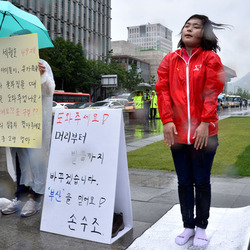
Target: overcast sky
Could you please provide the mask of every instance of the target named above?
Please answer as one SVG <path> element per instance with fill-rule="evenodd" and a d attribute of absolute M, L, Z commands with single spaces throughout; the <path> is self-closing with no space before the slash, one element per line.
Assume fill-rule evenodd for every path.
<path fill-rule="evenodd" d="M 220 30 L 215 32 L 219 40 L 221 51 L 218 53 L 221 58 L 223 64 L 235 70 L 238 77 L 233 79 L 232 82 L 239 79 L 247 74 L 250 70 L 250 0 L 112 0 L 111 3 L 112 8 L 111 15 L 112 19 L 111 24 L 111 33 L 112 41 L 121 40 L 127 40 L 127 27 L 137 25 L 160 23 L 173 31 L 172 35 L 173 43 L 173 49 L 174 51 L 180 38 L 179 33 L 185 21 L 193 14 L 202 14 L 208 16 L 210 20 L 219 23 L 229 24 L 233 26 L 231 29 Z"/>

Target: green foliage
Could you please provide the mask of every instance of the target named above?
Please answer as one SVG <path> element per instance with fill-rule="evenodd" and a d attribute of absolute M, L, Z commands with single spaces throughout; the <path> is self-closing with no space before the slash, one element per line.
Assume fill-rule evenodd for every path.
<path fill-rule="evenodd" d="M 67 41 L 60 37 L 58 37 L 54 42 L 54 48 L 49 48 L 44 50 L 40 52 L 40 57 L 43 58 L 51 65 L 53 72 L 56 84 L 56 89 L 62 89 L 66 91 L 75 91 L 80 85 L 81 87 L 88 77 L 86 70 L 87 68 L 87 61 L 84 56 L 81 44 L 75 45 L 73 42 Z M 88 86 L 85 88 L 88 89 Z"/>
<path fill-rule="evenodd" d="M 124 88 L 125 88 L 130 91 L 135 90 L 138 83 L 144 82 L 144 81 L 141 76 L 141 72 L 138 72 L 138 69 L 135 64 L 132 64 L 130 70 L 126 71 L 125 75 L 126 75 L 125 81 L 123 83 L 121 87 Z"/>
<path fill-rule="evenodd" d="M 219 121 L 219 144 L 212 168 L 212 174 L 242 176 L 250 176 L 250 117 L 232 117 Z M 132 168 L 157 169 L 161 169 L 173 171 L 174 167 L 170 149 L 165 145 L 164 141 L 160 141 L 142 148 L 128 153 L 128 166 Z"/>
<path fill-rule="evenodd" d="M 237 95 L 238 95 L 242 97 L 242 98 L 246 98 L 249 99 L 250 97 L 250 92 L 249 94 L 248 90 L 244 89 L 243 91 L 243 89 L 239 87 L 237 90 L 238 91 L 234 94 Z"/>
<path fill-rule="evenodd" d="M 76 45 L 70 41 L 65 41 L 63 38 L 59 37 L 53 41 L 54 45 L 54 48 L 49 48 L 40 50 L 40 57 L 48 62 L 52 68 L 56 84 L 56 89 L 62 89 L 66 91 L 73 91 L 90 92 L 91 87 L 95 85 L 95 89 L 101 88 L 101 75 L 117 74 L 118 80 L 118 88 L 125 88 L 128 90 L 134 90 L 137 84 L 143 81 L 141 74 L 137 72 L 137 68 L 134 64 L 131 69 L 127 72 L 122 66 L 115 61 L 109 62 L 112 54 L 112 49 L 109 53 L 105 61 L 101 61 L 87 60 L 84 54 L 83 49 L 80 43 Z"/>
<path fill-rule="evenodd" d="M 156 82 L 155 75 L 151 75 L 151 77 L 149 83 L 150 84 L 155 84 Z"/>

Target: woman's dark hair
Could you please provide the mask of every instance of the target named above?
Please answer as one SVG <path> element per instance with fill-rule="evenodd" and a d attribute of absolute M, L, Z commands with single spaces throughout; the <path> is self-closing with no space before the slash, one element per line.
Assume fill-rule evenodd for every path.
<path fill-rule="evenodd" d="M 204 15 L 194 14 L 196 15 L 193 15 L 187 20 L 182 28 L 181 33 L 179 34 L 181 34 L 184 27 L 188 21 L 195 18 L 201 20 L 203 25 L 203 33 L 202 37 L 201 46 L 203 49 L 204 50 L 211 50 L 215 52 L 218 50 L 220 51 L 220 48 L 218 44 L 218 39 L 215 34 L 214 35 L 213 29 L 225 29 L 223 28 L 228 26 L 229 25 L 215 23 L 211 21 L 210 21 L 208 17 Z M 183 42 L 181 37 L 177 47 L 183 48 L 184 47 L 185 49 L 185 45 Z"/>

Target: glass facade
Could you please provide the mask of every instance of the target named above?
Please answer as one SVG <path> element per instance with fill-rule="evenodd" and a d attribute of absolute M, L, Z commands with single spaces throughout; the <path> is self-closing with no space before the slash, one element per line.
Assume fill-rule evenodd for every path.
<path fill-rule="evenodd" d="M 100 60 L 105 60 L 111 45 L 111 0 L 34 0 L 10 0 L 13 4 L 22 9 L 36 15 L 43 23 L 47 29 L 52 40 L 56 39 L 58 37 L 62 37 L 66 40 L 69 40 L 77 44 L 79 41 L 82 45 L 87 59 Z"/>

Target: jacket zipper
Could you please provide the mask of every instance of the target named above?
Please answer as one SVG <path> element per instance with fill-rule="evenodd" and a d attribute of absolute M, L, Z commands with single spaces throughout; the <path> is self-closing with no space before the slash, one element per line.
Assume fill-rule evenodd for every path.
<path fill-rule="evenodd" d="M 191 122 L 190 107 L 190 102 L 189 87 L 189 65 L 190 57 L 188 63 L 186 63 L 186 83 L 187 87 L 186 85 L 187 89 L 187 101 L 188 117 L 188 127 L 187 142 L 189 144 L 191 144 L 190 139 Z"/>
<path fill-rule="evenodd" d="M 187 93 L 187 101 L 188 117 L 188 126 L 187 143 L 190 145 L 191 144 L 190 139 L 191 124 L 191 120 L 190 105 L 190 96 L 189 91 L 190 93 L 189 82 L 189 63 L 194 54 L 196 54 L 197 51 L 195 51 L 189 58 L 188 62 L 186 62 L 184 58 L 182 56 L 175 52 L 175 53 L 183 59 L 186 65 L 186 77 L 187 89 L 186 87 Z"/>

